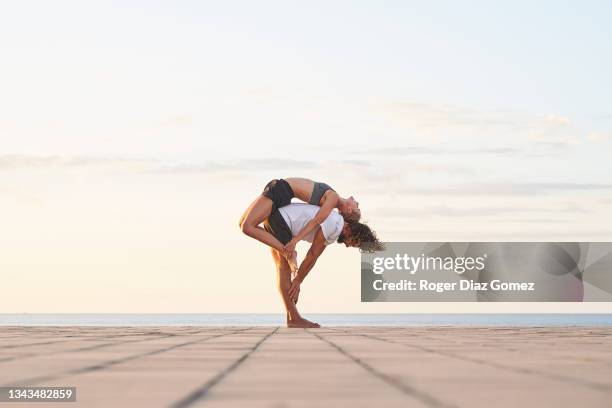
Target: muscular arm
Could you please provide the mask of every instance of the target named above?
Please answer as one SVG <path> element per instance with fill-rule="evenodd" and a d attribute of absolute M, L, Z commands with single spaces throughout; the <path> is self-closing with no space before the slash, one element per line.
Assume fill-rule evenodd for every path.
<path fill-rule="evenodd" d="M 292 240 L 293 245 L 294 244 L 302 240 L 311 232 L 316 228 L 318 228 L 322 222 L 324 222 L 330 214 L 332 210 L 336 207 L 339 197 L 337 193 L 333 190 L 329 190 L 326 194 L 325 200 L 323 204 L 317 213 Z"/>
<path fill-rule="evenodd" d="M 295 278 L 300 283 L 303 281 L 315 264 L 318 258 L 323 252 L 326 246 L 325 244 L 326 240 L 320 227 L 314 237 L 314 238 L 311 246 L 306 255 L 306 256 L 299 267 L 297 274 Z"/>

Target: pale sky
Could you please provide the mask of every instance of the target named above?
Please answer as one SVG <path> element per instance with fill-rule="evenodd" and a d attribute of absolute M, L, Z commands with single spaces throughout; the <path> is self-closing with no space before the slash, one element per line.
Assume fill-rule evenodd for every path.
<path fill-rule="evenodd" d="M 403 1 L 337 2 L 62 1 L 10 1 L 0 12 L 0 229 L 2 285 L 1 312 L 282 312 L 275 286 L 275 270 L 267 247 L 241 234 L 237 225 L 240 215 L 271 178 L 302 176 L 328 182 L 342 195 L 354 195 L 360 203 L 365 220 L 387 241 L 612 241 L 612 81 L 612 7 L 609 2 L 419 2 Z M 358 253 L 338 245 L 327 249 L 305 282 L 300 303 L 304 312 L 383 312 L 612 311 L 612 304 L 360 304 Z"/>

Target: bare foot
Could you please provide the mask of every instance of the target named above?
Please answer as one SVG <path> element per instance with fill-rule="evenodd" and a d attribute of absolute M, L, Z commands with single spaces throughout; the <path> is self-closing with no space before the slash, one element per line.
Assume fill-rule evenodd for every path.
<path fill-rule="evenodd" d="M 288 318 L 287 323 L 287 327 L 292 328 L 320 328 L 320 326 L 318 323 L 312 322 L 308 320 L 303 318 L 298 318 L 300 319 L 289 320 Z"/>
<path fill-rule="evenodd" d="M 297 255 L 297 251 L 293 251 L 291 257 L 287 258 L 287 261 L 290 267 L 291 271 L 292 279 L 296 276 L 298 270 Z"/>

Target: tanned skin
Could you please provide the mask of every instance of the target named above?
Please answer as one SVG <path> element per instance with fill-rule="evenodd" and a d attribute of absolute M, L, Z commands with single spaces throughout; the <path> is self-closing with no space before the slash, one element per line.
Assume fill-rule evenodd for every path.
<path fill-rule="evenodd" d="M 325 239 L 320 226 L 313 240 L 312 244 L 300 266 L 294 279 L 291 282 L 291 270 L 287 261 L 277 250 L 272 249 L 272 255 L 277 268 L 278 288 L 286 310 L 287 318 L 287 327 L 294 328 L 318 328 L 320 325 L 303 318 L 299 313 L 296 306 L 299 296 L 301 284 L 315 264 L 320 255 L 325 251 Z"/>
<path fill-rule="evenodd" d="M 256 198 L 246 210 L 240 219 L 240 228 L 247 235 L 265 244 L 278 251 L 288 262 L 293 273 L 297 273 L 297 253 L 295 249 L 296 244 L 319 226 L 329 215 L 334 208 L 338 209 L 341 214 L 346 217 L 359 212 L 359 204 L 352 196 L 348 198 L 342 198 L 335 191 L 329 190 L 324 193 L 318 204 L 321 208 L 314 218 L 285 246 L 273 236 L 260 226 L 269 216 L 272 211 L 272 200 L 262 195 Z M 314 185 L 313 180 L 302 178 L 286 178 L 296 197 L 305 202 L 309 203 Z"/>

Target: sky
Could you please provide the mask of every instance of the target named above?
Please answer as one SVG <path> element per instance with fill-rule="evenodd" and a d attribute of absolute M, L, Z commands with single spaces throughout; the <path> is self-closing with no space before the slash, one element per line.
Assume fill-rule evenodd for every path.
<path fill-rule="evenodd" d="M 8 2 L 0 15 L 0 206 L 3 288 L 0 305 L 1 312 L 281 312 L 273 263 L 267 247 L 241 234 L 237 224 L 242 212 L 272 178 L 300 176 L 328 182 L 341 194 L 358 198 L 364 218 L 385 241 L 610 241 L 612 237 L 612 99 L 612 27 L 612 5 L 605 1 L 564 2 L 340 1 L 331 2 L 59 1 Z M 337 245 L 327 249 L 304 284 L 301 302 L 304 312 L 492 312 L 505 311 L 612 312 L 611 304 L 361 304 L 359 300 L 359 253 Z"/>

